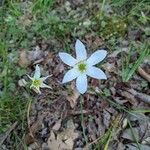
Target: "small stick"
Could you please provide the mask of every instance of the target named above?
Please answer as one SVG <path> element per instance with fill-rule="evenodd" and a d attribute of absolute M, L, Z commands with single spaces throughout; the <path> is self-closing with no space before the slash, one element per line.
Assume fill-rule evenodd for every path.
<path fill-rule="evenodd" d="M 127 91 L 134 95 L 135 98 L 138 98 L 144 102 L 148 103 L 149 105 L 150 103 L 150 96 L 146 94 L 138 92 L 132 89 L 126 89 L 126 91 Z"/>
<path fill-rule="evenodd" d="M 93 112 L 90 110 L 81 110 L 83 111 L 80 110 L 78 111 L 70 111 L 69 114 L 74 115 L 79 115 L 83 113 L 83 114 L 87 114 Z"/>
<path fill-rule="evenodd" d="M 138 69 L 138 73 L 145 79 L 149 82 L 150 82 L 150 75 L 144 71 L 140 66 Z"/>

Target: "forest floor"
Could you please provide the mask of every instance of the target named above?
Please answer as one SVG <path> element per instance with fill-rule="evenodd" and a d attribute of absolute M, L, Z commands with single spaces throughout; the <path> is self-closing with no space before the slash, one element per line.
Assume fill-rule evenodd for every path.
<path fill-rule="evenodd" d="M 1 0 L 0 3 L 0 150 L 69 150 L 73 149 L 78 150 L 149 150 L 150 148 L 150 58 L 150 2 L 146 0 L 138 0 L 134 1 L 128 0 L 85 0 L 70 0 L 66 1 L 62 0 Z M 61 61 L 58 55 L 59 52 L 66 52 L 75 57 L 75 43 L 78 38 L 85 44 L 88 55 L 99 49 L 105 49 L 108 53 L 105 60 L 96 66 L 103 69 L 107 76 L 107 80 L 97 80 L 92 78 L 88 78 L 88 89 L 86 93 L 82 95 L 76 90 L 74 81 L 66 84 L 62 84 L 62 80 L 64 75 L 69 68 Z M 44 82 L 53 88 L 51 89 L 42 88 L 40 95 L 30 88 L 31 82 L 27 75 L 33 76 L 36 64 L 40 67 L 42 76 L 53 75 Z"/>

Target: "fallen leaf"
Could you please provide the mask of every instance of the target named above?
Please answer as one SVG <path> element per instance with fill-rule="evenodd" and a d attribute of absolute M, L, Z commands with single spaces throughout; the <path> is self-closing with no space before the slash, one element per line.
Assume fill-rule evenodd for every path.
<path fill-rule="evenodd" d="M 72 120 L 69 120 L 67 123 L 67 128 L 62 132 L 58 134 L 57 135 L 56 137 L 53 131 L 51 131 L 50 137 L 48 139 L 48 148 L 52 149 L 53 150 L 71 150 L 73 149 L 74 141 L 79 136 L 78 133 L 75 133 L 75 127 Z"/>
<path fill-rule="evenodd" d="M 61 73 L 64 71 L 64 66 L 61 62 L 60 64 L 58 64 L 55 68 L 53 72 L 54 76 L 56 76 L 56 77 Z"/>
<path fill-rule="evenodd" d="M 67 95 L 67 99 L 70 103 L 71 108 L 74 108 L 75 107 L 77 103 L 77 99 L 79 98 L 80 94 L 76 89 L 74 84 L 71 85 L 72 93 L 72 94 L 68 96 Z"/>
<path fill-rule="evenodd" d="M 110 125 L 110 122 L 111 116 L 109 112 L 105 110 L 103 112 L 103 123 L 107 129 Z"/>
<path fill-rule="evenodd" d="M 137 128 L 132 128 L 133 131 L 134 132 L 132 133 L 131 129 L 128 129 L 124 130 L 124 131 L 121 137 L 125 139 L 127 139 L 135 142 L 134 136 L 135 137 L 136 137 L 136 140 L 139 140 L 140 139 L 139 135 L 138 130 Z M 133 133 L 135 134 L 133 136 Z"/>
<path fill-rule="evenodd" d="M 135 150 L 139 149 L 137 145 L 138 144 L 132 143 L 130 144 L 126 144 L 125 147 L 126 145 L 126 150 Z M 140 150 L 149 150 L 150 149 L 149 145 L 146 145 L 140 144 Z"/>
<path fill-rule="evenodd" d="M 57 121 L 55 125 L 54 125 L 52 129 L 56 131 L 58 131 L 60 129 L 62 120 L 61 119 Z"/>
<path fill-rule="evenodd" d="M 28 54 L 26 50 L 21 50 L 19 53 L 19 59 L 18 64 L 22 67 L 27 67 L 31 62 L 28 58 Z"/>
<path fill-rule="evenodd" d="M 27 56 L 29 61 L 32 62 L 33 62 L 43 59 L 45 55 L 44 51 L 40 50 L 39 46 L 36 46 L 34 50 L 30 51 L 29 51 Z"/>

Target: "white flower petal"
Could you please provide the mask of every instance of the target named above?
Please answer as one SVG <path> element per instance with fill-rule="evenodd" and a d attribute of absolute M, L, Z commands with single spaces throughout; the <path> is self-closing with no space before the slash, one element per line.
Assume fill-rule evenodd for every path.
<path fill-rule="evenodd" d="M 42 82 L 46 80 L 48 78 L 52 76 L 53 75 L 48 75 L 48 76 L 40 78 L 40 79 Z"/>
<path fill-rule="evenodd" d="M 40 66 L 39 68 L 38 63 L 35 68 L 35 70 L 34 77 L 32 78 L 39 79 L 41 75 L 40 70 Z"/>
<path fill-rule="evenodd" d="M 83 60 L 87 58 L 87 55 L 86 50 L 84 45 L 81 41 L 77 39 L 76 41 L 75 48 L 76 52 L 76 56 L 78 61 Z"/>
<path fill-rule="evenodd" d="M 42 83 L 40 87 L 43 88 L 48 88 L 52 89 L 53 88 L 49 86 L 44 83 Z"/>
<path fill-rule="evenodd" d="M 106 75 L 105 74 L 102 70 L 98 68 L 93 66 L 89 66 L 87 71 L 87 75 L 89 75 L 91 77 L 98 79 L 107 79 Z"/>
<path fill-rule="evenodd" d="M 87 63 L 92 66 L 93 65 L 97 64 L 98 63 L 103 60 L 106 56 L 107 55 L 107 51 L 103 50 L 98 50 L 92 54 L 87 60 Z"/>
<path fill-rule="evenodd" d="M 83 74 L 79 76 L 76 81 L 76 86 L 78 91 L 82 94 L 84 94 L 87 90 L 87 76 L 84 74 Z"/>
<path fill-rule="evenodd" d="M 76 78 L 80 75 L 79 71 L 75 68 L 74 68 L 70 70 L 65 74 L 65 75 L 63 79 L 62 83 L 65 83 L 70 81 Z"/>
<path fill-rule="evenodd" d="M 60 51 L 59 56 L 64 63 L 70 66 L 74 66 L 77 62 L 77 60 L 70 55 L 71 54 L 61 52 Z"/>

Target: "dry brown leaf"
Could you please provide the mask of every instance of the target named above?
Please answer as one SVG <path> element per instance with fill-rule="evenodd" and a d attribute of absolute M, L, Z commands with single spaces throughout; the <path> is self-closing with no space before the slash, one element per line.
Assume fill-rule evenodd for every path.
<path fill-rule="evenodd" d="M 58 64 L 55 68 L 53 72 L 54 76 L 57 76 L 64 71 L 64 66 L 61 62 L 60 64 Z"/>
<path fill-rule="evenodd" d="M 56 131 L 58 131 L 60 129 L 62 120 L 61 119 L 57 121 L 55 125 L 54 125 L 52 129 Z"/>
<path fill-rule="evenodd" d="M 126 98 L 132 105 L 137 106 L 138 103 L 137 102 L 136 98 L 134 97 L 135 96 L 130 93 L 126 91 L 120 90 L 118 90 L 118 93 L 122 96 Z"/>
<path fill-rule="evenodd" d="M 135 98 L 141 100 L 146 103 L 150 104 L 150 96 L 144 93 L 139 92 L 133 89 L 127 89 L 125 90 L 132 94 Z"/>
<path fill-rule="evenodd" d="M 35 141 L 34 137 L 36 132 L 40 129 L 41 129 L 42 125 L 41 119 L 40 119 L 36 122 L 30 127 L 30 131 L 31 133 L 26 134 L 24 140 L 25 144 L 29 145 L 30 144 L 34 143 Z M 31 136 L 31 134 L 32 134 L 32 135 Z"/>
<path fill-rule="evenodd" d="M 31 62 L 28 58 L 28 56 L 27 51 L 23 50 L 21 50 L 19 54 L 19 61 L 18 62 L 21 67 L 27 67 Z"/>
<path fill-rule="evenodd" d="M 51 131 L 51 135 L 48 140 L 48 148 L 52 150 L 61 150 L 59 149 L 64 150 L 62 149 L 69 150 L 73 148 L 68 147 L 68 145 L 62 141 L 63 140 L 58 137 L 56 138 L 54 133 L 55 132 Z"/>
<path fill-rule="evenodd" d="M 138 73 L 145 79 L 149 82 L 150 82 L 150 74 L 146 73 L 140 66 L 138 69 Z"/>
<path fill-rule="evenodd" d="M 67 99 L 70 103 L 71 108 L 74 108 L 75 107 L 77 103 L 77 99 L 79 98 L 80 94 L 76 89 L 74 84 L 73 86 L 72 84 L 71 88 L 72 90 L 72 94 L 68 96 L 67 95 Z"/>
<path fill-rule="evenodd" d="M 48 141 L 48 148 L 54 150 L 71 150 L 73 149 L 74 141 L 78 136 L 78 135 L 79 134 L 74 132 L 75 127 L 72 120 L 71 120 L 67 122 L 67 129 L 66 129 L 62 132 L 57 135 L 57 138 L 55 135 L 53 131 L 52 130 L 49 138 Z"/>
<path fill-rule="evenodd" d="M 39 46 L 37 46 L 36 45 L 35 50 L 29 51 L 28 54 L 28 60 L 32 62 L 40 60 L 43 58 L 44 58 L 45 54 L 44 51 L 40 50 Z"/>
<path fill-rule="evenodd" d="M 97 130 L 96 126 L 94 122 L 90 120 L 87 126 L 87 131 L 88 129 L 89 136 L 92 141 L 95 141 L 97 137 L 96 135 L 97 131 Z"/>
<path fill-rule="evenodd" d="M 123 131 L 123 133 L 121 137 L 125 139 L 127 139 L 135 142 L 135 138 L 133 137 L 135 136 L 138 141 L 140 139 L 139 134 L 139 133 L 138 129 L 134 127 L 135 128 L 132 128 L 134 134 L 135 135 L 133 136 L 131 129 L 127 129 Z"/>
<path fill-rule="evenodd" d="M 108 62 L 104 64 L 105 69 L 109 72 L 113 72 L 116 73 L 117 71 L 117 69 L 115 65 L 115 62 L 111 63 Z"/>
<path fill-rule="evenodd" d="M 110 113 L 108 111 L 104 110 L 102 116 L 103 114 L 103 123 L 107 129 L 110 125 L 111 116 Z"/>

